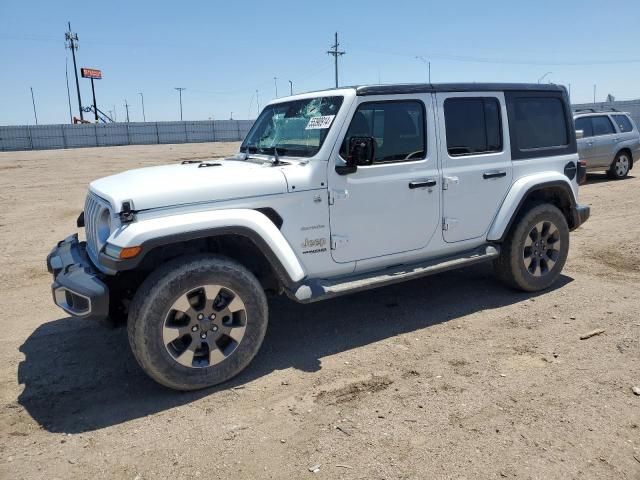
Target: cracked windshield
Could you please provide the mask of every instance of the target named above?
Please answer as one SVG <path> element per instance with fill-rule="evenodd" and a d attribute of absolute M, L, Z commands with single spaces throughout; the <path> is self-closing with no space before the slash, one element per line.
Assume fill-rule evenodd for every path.
<path fill-rule="evenodd" d="M 324 141 L 343 100 L 343 96 L 331 96 L 291 101 L 267 106 L 258 119 L 243 143 L 240 151 L 246 153 L 257 153 L 274 154 L 276 149 L 279 156 L 287 156 L 311 157 L 317 153 Z"/>

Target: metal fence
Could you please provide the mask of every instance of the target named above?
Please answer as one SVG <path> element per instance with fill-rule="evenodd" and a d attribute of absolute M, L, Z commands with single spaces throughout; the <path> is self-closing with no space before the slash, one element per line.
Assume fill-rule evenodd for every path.
<path fill-rule="evenodd" d="M 68 124 L 24 126 L 0 126 L 0 151 L 32 150 L 108 146 L 183 143 L 192 143 L 226 141 L 241 141 L 253 124 L 253 120 L 211 120 L 209 121 L 160 122 L 146 122 L 72 125 Z"/>
<path fill-rule="evenodd" d="M 635 100 L 618 101 L 608 102 L 577 104 L 571 105 L 575 109 L 588 109 L 586 108 L 603 109 L 614 108 L 617 110 L 624 112 L 628 112 L 638 127 L 640 128 L 640 98 Z"/>

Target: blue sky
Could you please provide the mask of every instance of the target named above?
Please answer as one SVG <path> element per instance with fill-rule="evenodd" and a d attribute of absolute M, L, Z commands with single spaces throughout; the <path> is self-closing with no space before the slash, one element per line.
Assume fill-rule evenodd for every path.
<path fill-rule="evenodd" d="M 333 61 L 326 53 L 337 29 L 345 54 L 340 61 L 341 84 L 412 82 L 427 81 L 427 67 L 414 57 L 430 58 L 433 82 L 468 81 L 534 82 L 548 71 L 545 81 L 570 85 L 573 102 L 591 101 L 595 83 L 599 102 L 610 92 L 618 99 L 640 98 L 640 29 L 630 21 L 640 19 L 640 2 L 546 1 L 529 2 L 503 1 L 320 1 L 162 1 L 0 1 L 0 124 L 34 124 L 29 87 L 34 89 L 40 123 L 63 123 L 69 119 L 65 77 L 65 60 L 68 55 L 73 113 L 78 115 L 70 54 L 63 45 L 68 20 L 79 37 L 78 66 L 102 68 L 104 78 L 96 83 L 98 106 L 104 111 L 116 109 L 118 121 L 125 118 L 124 100 L 128 100 L 131 121 L 143 120 L 139 92 L 144 93 L 147 120 L 175 120 L 179 118 L 178 94 L 173 87 L 183 87 L 184 119 L 230 118 L 256 118 L 256 88 L 262 105 L 275 96 L 274 76 L 278 78 L 278 94 L 288 93 L 291 79 L 296 92 L 332 87 L 333 83 Z M 80 79 L 84 105 L 90 104 L 91 94 L 89 79 Z"/>

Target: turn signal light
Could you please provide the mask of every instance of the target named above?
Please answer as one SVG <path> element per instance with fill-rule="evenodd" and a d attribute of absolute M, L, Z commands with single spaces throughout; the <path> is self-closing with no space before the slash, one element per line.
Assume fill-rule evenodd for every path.
<path fill-rule="evenodd" d="M 134 257 L 138 255 L 142 249 L 140 246 L 135 246 L 133 247 L 127 247 L 122 249 L 119 254 L 119 258 L 122 259 L 129 259 Z"/>

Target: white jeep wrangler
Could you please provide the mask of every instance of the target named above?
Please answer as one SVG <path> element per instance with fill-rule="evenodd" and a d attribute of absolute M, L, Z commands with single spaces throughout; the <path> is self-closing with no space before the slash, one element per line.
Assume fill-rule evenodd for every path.
<path fill-rule="evenodd" d="M 181 390 L 201 389 L 230 379 L 249 364 L 262 343 L 268 323 L 267 293 L 284 293 L 297 302 L 310 302 L 491 260 L 498 277 L 509 286 L 531 292 L 548 288 L 559 275 L 568 256 L 569 234 L 589 217 L 589 207 L 576 204 L 579 178 L 586 174 L 578 162 L 574 126 L 565 88 L 552 85 L 502 84 L 415 84 L 342 88 L 277 99 L 264 108 L 236 155 L 221 160 L 193 161 L 129 171 L 92 182 L 78 226 L 85 228 L 86 242 L 80 242 L 76 234 L 60 242 L 47 257 L 55 303 L 71 315 L 86 318 L 127 317 L 130 345 L 142 369 L 162 385 Z"/>

